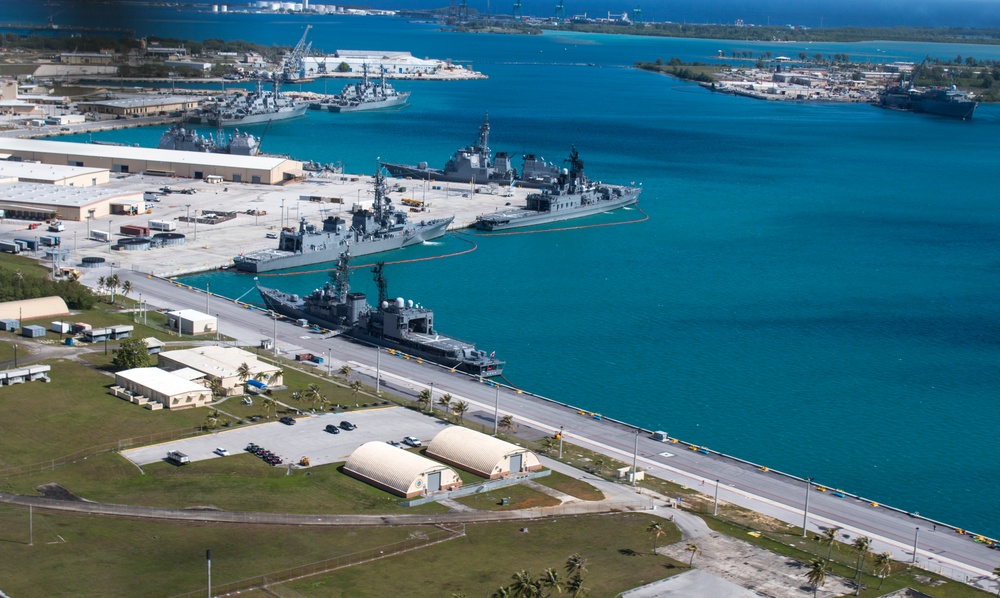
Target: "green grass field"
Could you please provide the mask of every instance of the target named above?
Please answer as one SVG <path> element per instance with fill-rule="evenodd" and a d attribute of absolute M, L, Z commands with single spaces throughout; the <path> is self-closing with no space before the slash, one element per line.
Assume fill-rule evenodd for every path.
<path fill-rule="evenodd" d="M 205 549 L 212 548 L 212 583 L 221 584 L 381 546 L 406 539 L 412 532 L 434 528 L 327 528 L 175 523 L 33 512 L 34 545 L 28 546 L 28 513 L 26 508 L 0 505 L 0 560 L 3 564 L 2 590 L 12 596 L 73 596 L 79 598 L 117 596 L 168 596 L 206 588 Z"/>
<path fill-rule="evenodd" d="M 605 498 L 604 493 L 583 481 L 575 479 L 559 472 L 553 471 L 547 476 L 533 480 L 538 483 L 583 500 L 590 501 L 599 501 Z"/>
<path fill-rule="evenodd" d="M 357 566 L 330 574 L 290 582 L 286 585 L 305 596 L 334 598 L 399 596 L 444 597 L 460 594 L 468 596 L 483 596 L 510 582 L 510 576 L 523 568 L 537 575 L 552 566 L 565 576 L 562 569 L 567 557 L 577 552 L 587 559 L 586 586 L 591 597 L 611 597 L 624 590 L 686 571 L 686 566 L 668 558 L 651 554 L 652 537 L 644 531 L 654 518 L 637 514 L 617 514 L 515 523 L 467 525 L 465 537 L 374 563 Z M 680 536 L 673 524 L 665 524 L 667 536 L 659 540 L 660 546 L 679 541 Z"/>
<path fill-rule="evenodd" d="M 76 495 L 91 501 L 170 508 L 210 506 L 226 510 L 284 513 L 443 513 L 448 509 L 436 503 L 407 508 L 397 505 L 401 498 L 368 485 L 341 472 L 341 464 L 329 464 L 296 471 L 290 477 L 284 468 L 272 467 L 249 453 L 234 454 L 230 457 L 193 462 L 183 467 L 176 467 L 164 462 L 145 466 L 142 474 L 137 467 L 118 454 L 108 453 L 51 470 L 9 478 L 3 486 L 5 490 L 26 494 L 38 494 L 33 490 L 42 484 L 57 483 Z"/>
<path fill-rule="evenodd" d="M 519 485 L 513 485 L 454 499 L 459 503 L 478 510 L 513 510 L 552 506 L 560 504 L 559 500 L 541 492 Z M 501 505 L 502 498 L 509 498 L 509 505 Z"/>

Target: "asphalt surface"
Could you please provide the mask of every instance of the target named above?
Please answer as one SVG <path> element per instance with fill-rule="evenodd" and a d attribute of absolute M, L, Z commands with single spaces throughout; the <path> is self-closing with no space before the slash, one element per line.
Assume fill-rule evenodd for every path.
<path fill-rule="evenodd" d="M 213 298 L 213 311 L 219 315 L 221 333 L 255 347 L 262 339 L 262 332 L 276 330 L 277 350 L 287 358 L 303 350 L 329 356 L 328 367 L 335 371 L 343 364 L 350 364 L 356 376 L 369 376 L 367 383 L 373 385 L 378 353 L 384 390 L 411 397 L 432 385 L 435 398 L 447 392 L 457 400 L 469 401 L 472 409 L 492 413 L 498 395 L 500 416 L 510 414 L 520 423 L 551 434 L 562 427 L 567 441 L 631 463 L 634 445 L 638 447 L 638 464 L 651 474 L 713 495 L 718 479 L 720 500 L 734 503 L 801 527 L 807 486 L 805 481 L 707 451 L 703 454 L 683 443 L 665 443 L 652 440 L 648 432 L 605 419 L 600 421 L 578 414 L 578 409 L 503 388 L 499 390 L 478 380 L 425 363 L 391 357 L 382 351 L 328 335 L 312 333 L 290 322 L 273 320 L 268 312 Z M 837 497 L 831 489 L 820 493 L 814 485 L 809 495 L 809 532 L 815 534 L 828 527 L 842 528 L 840 537 L 849 542 L 860 534 L 872 538 L 874 552 L 891 551 L 899 561 L 912 561 L 914 541 L 918 535 L 917 563 L 924 568 L 995 592 L 998 586 L 990 577 L 999 555 L 995 551 L 948 526 L 848 495 Z M 204 292 L 180 287 L 175 283 L 120 269 L 120 278 L 131 280 L 136 292 L 140 292 L 150 305 L 173 309 L 198 309 L 205 304 Z"/>

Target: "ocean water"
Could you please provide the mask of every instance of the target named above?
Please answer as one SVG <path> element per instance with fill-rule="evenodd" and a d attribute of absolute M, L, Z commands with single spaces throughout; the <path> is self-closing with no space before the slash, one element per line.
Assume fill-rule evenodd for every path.
<path fill-rule="evenodd" d="M 264 140 L 265 150 L 326 162 L 342 161 L 349 171 L 372 173 L 377 159 L 442 165 L 456 148 L 472 142 L 484 114 L 489 113 L 494 151 L 533 152 L 560 162 L 575 144 L 592 179 L 643 183 L 642 223 L 542 234 L 473 238 L 479 249 L 460 257 L 387 267 L 389 291 L 434 308 L 440 330 L 470 340 L 508 360 L 507 378 L 519 387 L 823 483 L 995 536 L 1000 530 L 989 511 L 999 485 L 996 433 L 1000 312 L 1000 216 L 995 179 L 1000 108 L 982 105 L 971 123 L 856 106 L 774 103 L 712 94 L 692 84 L 628 68 L 636 60 L 709 60 L 718 50 L 751 49 L 785 54 L 838 52 L 887 60 L 956 55 L 1000 59 L 1000 48 L 886 43 L 805 45 L 652 39 L 553 33 L 532 37 L 449 34 L 398 19 L 276 19 L 264 28 L 265 17 L 193 15 L 162 10 L 141 24 L 151 33 L 182 38 L 226 37 L 293 45 L 308 20 L 314 47 L 399 50 L 470 63 L 491 77 L 483 82 L 399 82 L 396 87 L 413 92 L 410 107 L 382 114 L 333 115 L 310 112 L 307 119 L 272 124 Z M 212 273 L 188 277 L 187 282 L 238 297 L 254 284 L 247 275 Z M 385 255 L 386 260 L 448 253 L 468 246 L 468 238 L 450 235 L 441 241 Z M 162 127 L 93 135 L 97 138 L 155 146 Z M 282 288 L 306 292 L 326 281 L 324 274 L 280 278 Z M 637 208 L 589 218 L 582 223 L 622 222 L 642 215 Z M 353 287 L 374 295 L 375 287 L 363 269 L 355 275 Z M 323 90 L 321 80 L 302 89 Z M 345 82 L 330 81 L 331 93 Z"/>

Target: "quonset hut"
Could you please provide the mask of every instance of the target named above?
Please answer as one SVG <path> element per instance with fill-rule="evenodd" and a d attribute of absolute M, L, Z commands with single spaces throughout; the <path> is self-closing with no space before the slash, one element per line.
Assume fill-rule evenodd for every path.
<path fill-rule="evenodd" d="M 460 426 L 451 426 L 438 433 L 428 446 L 426 454 L 433 458 L 490 479 L 505 477 L 513 473 L 538 470 L 542 468 L 538 457 L 528 449 Z"/>
<path fill-rule="evenodd" d="M 454 470 L 442 464 L 380 441 L 372 441 L 362 445 L 353 452 L 344 466 L 345 473 L 379 488 L 406 498 L 412 498 L 435 492 L 452 490 L 461 486 L 462 481 Z"/>

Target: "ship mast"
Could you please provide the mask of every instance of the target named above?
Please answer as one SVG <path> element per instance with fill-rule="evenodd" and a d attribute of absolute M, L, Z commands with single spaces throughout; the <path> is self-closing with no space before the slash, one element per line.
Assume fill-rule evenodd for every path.
<path fill-rule="evenodd" d="M 484 117 L 484 121 L 480 128 L 477 146 L 478 149 L 485 166 L 490 166 L 492 165 L 491 161 L 490 150 L 488 143 L 490 128 L 488 121 L 488 111 Z"/>
<path fill-rule="evenodd" d="M 333 275 L 337 297 L 340 304 L 346 304 L 348 295 L 350 290 L 349 281 L 349 264 L 350 256 L 349 251 L 345 251 L 338 260 L 336 268 Z"/>
<path fill-rule="evenodd" d="M 388 300 L 387 287 L 387 283 L 383 275 L 384 262 L 379 262 L 371 269 L 375 276 L 374 277 L 378 290 L 378 309 L 381 310 L 381 306 Z"/>
<path fill-rule="evenodd" d="M 384 209 L 390 201 L 387 196 L 386 184 L 381 167 L 377 161 L 377 166 L 375 176 L 373 181 L 374 187 L 374 197 L 373 208 L 375 220 L 384 226 L 384 221 L 386 209 Z"/>

